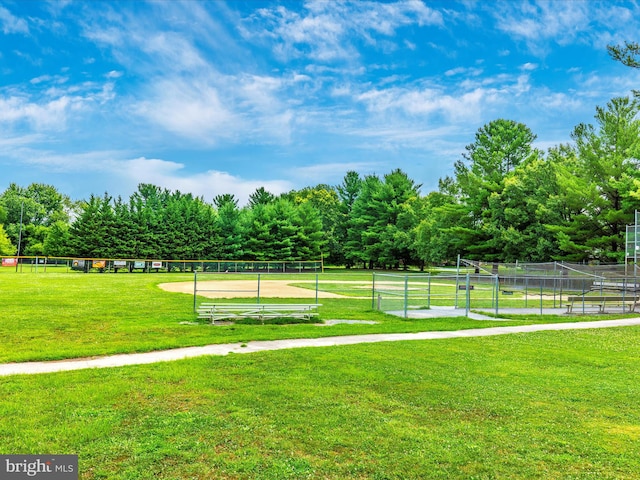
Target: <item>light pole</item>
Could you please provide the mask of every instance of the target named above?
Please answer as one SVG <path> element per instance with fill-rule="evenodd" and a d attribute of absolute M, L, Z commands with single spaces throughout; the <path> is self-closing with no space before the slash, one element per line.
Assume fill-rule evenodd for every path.
<path fill-rule="evenodd" d="M 16 272 L 18 271 L 18 267 L 20 260 L 21 239 L 23 223 L 24 200 L 23 199 L 21 204 L 20 223 L 18 245 L 16 263 Z"/>
<path fill-rule="evenodd" d="M 637 278 L 638 270 L 638 211 L 636 210 L 634 215 L 633 236 L 633 288 L 634 294 L 638 287 L 638 282 Z"/>

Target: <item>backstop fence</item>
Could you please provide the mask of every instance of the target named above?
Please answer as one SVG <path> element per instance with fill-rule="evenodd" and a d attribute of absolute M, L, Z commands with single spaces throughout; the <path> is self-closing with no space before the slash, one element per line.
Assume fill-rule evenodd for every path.
<path fill-rule="evenodd" d="M 637 296 L 640 291 L 639 271 L 635 266 L 615 265 L 585 265 L 554 262 L 544 263 L 521 263 L 509 264 L 490 262 L 461 261 L 463 267 L 436 274 L 396 274 L 374 273 L 372 293 L 372 308 L 410 317 L 412 311 L 424 309 L 455 309 L 462 315 L 468 315 L 471 310 L 485 311 L 497 314 L 515 309 L 526 309 L 527 313 L 552 313 L 552 309 L 564 308 L 569 297 L 586 295 L 590 293 L 603 295 L 607 292 L 614 292 L 618 295 Z"/>

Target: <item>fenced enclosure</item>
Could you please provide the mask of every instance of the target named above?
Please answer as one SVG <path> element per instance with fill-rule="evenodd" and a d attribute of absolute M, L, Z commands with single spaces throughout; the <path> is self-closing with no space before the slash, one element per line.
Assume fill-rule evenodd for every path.
<path fill-rule="evenodd" d="M 258 304 L 262 303 L 264 289 L 270 287 L 269 283 L 277 282 L 276 289 L 284 289 L 277 273 L 266 274 L 262 273 L 243 273 L 239 275 L 222 275 L 212 272 L 199 272 L 195 271 L 193 281 L 193 308 L 195 312 L 198 307 L 198 298 L 238 298 L 249 299 Z M 309 279 L 313 288 L 307 288 L 305 292 L 309 292 L 309 296 L 313 297 L 317 305 L 319 296 L 319 275 L 300 274 L 304 279 Z M 272 293 L 268 297 L 273 298 Z"/>
<path fill-rule="evenodd" d="M 148 273 L 154 272 L 183 273 L 201 272 L 222 273 L 315 273 L 323 271 L 323 260 L 295 261 L 259 261 L 237 260 L 180 260 L 84 258 L 33 256 L 8 256 L 1 259 L 1 265 L 6 268 L 11 267 L 17 272 L 26 272 L 45 273 L 49 271 L 77 271 L 87 273 L 96 272 L 105 273 L 141 272 Z"/>
<path fill-rule="evenodd" d="M 374 273 L 373 278 L 372 308 L 388 312 L 401 312 L 404 317 L 408 317 L 410 311 L 430 309 L 434 307 L 448 307 L 456 309 L 464 309 L 467 316 L 474 303 L 477 308 L 489 308 L 496 304 L 497 278 L 493 276 L 472 275 L 468 273 L 451 275 L 443 274 L 434 275 L 430 274 L 408 274 L 402 275 L 381 273 Z"/>
<path fill-rule="evenodd" d="M 617 298 L 620 309 L 624 312 L 627 304 L 637 297 L 640 291 L 639 272 L 635 265 L 588 265 L 561 263 L 557 262 L 502 264 L 494 262 L 486 263 L 463 260 L 457 270 L 435 274 L 374 274 L 372 294 L 372 308 L 409 317 L 413 311 L 437 308 L 449 308 L 468 316 L 471 310 L 495 313 L 510 312 L 518 308 L 524 313 L 561 313 L 563 308 L 576 313 L 588 313 L 594 310 L 589 302 L 592 297 L 610 295 L 606 298 Z M 573 305 L 577 296 L 583 300 Z M 568 308 L 568 302 L 571 297 L 572 308 Z"/>

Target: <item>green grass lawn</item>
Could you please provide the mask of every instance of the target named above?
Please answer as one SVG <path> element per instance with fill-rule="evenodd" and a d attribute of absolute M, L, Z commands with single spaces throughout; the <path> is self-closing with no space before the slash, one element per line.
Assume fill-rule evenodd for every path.
<path fill-rule="evenodd" d="M 0 271 L 0 296 L 2 300 L 0 320 L 0 362 L 49 360 L 146 351 L 207 344 L 368 333 L 407 332 L 488 327 L 498 325 L 567 320 L 563 318 L 520 317 L 506 322 L 476 321 L 460 318 L 409 320 L 372 310 L 372 301 L 366 298 L 321 299 L 320 319 L 353 319 L 378 321 L 376 325 L 335 325 L 327 328 L 310 325 L 269 326 L 249 325 L 212 326 L 197 320 L 193 310 L 193 295 L 162 291 L 157 285 L 162 282 L 193 281 L 191 274 L 145 274 L 17 273 L 10 269 Z M 340 281 L 370 283 L 372 275 L 363 273 L 352 275 L 329 273 L 321 276 L 323 288 L 325 283 L 338 294 Z M 247 275 L 222 275 L 207 278 L 247 279 Z M 303 277 L 278 275 L 271 278 L 299 280 Z M 346 291 L 352 291 L 354 284 L 347 284 Z"/>
<path fill-rule="evenodd" d="M 186 360 L 152 365 L 28 376 L 0 377 L 0 454 L 79 454 L 81 479 L 450 479 L 566 479 L 640 479 L 640 381 L 640 327 L 603 330 L 548 332 L 489 337 L 298 349 Z M 370 298 L 322 299 L 321 318 L 377 320 L 376 325 L 242 325 L 214 326 L 195 322 L 192 296 L 159 290 L 158 282 L 193 280 L 190 274 L 148 274 L 10 273 L 0 270 L 0 362 L 67 358 L 215 343 L 369 333 L 444 330 L 565 321 L 567 317 L 523 316 L 499 322 L 454 318 L 407 320 L 371 310 Z M 337 291 L 344 277 L 332 273 L 325 277 Z M 575 321 L 611 318 L 574 316 Z"/>
<path fill-rule="evenodd" d="M 492 337 L 358 345 L 332 348 L 313 348 L 194 359 L 146 366 L 0 378 L 0 453 L 56 453 L 79 454 L 81 479 L 507 479 L 632 479 L 640 477 L 640 414 L 637 407 L 640 396 L 640 327 L 601 330 L 549 332 Z"/>

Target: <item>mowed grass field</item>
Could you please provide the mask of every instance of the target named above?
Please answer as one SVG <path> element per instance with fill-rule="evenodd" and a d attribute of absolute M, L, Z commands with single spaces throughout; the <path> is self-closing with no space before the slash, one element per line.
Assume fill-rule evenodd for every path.
<path fill-rule="evenodd" d="M 363 345 L 322 349 L 314 348 L 223 357 L 207 357 L 164 364 L 44 375 L 0 378 L 0 433 L 2 453 L 78 453 L 82 479 L 502 479 L 631 479 L 640 477 L 639 359 L 640 327 L 604 330 L 551 332 L 495 337 Z"/>
<path fill-rule="evenodd" d="M 321 327 L 305 324 L 283 326 L 241 325 L 213 326 L 198 320 L 193 310 L 193 294 L 165 292 L 157 284 L 168 282 L 193 282 L 192 274 L 132 274 L 57 272 L 50 269 L 45 273 L 17 273 L 11 268 L 0 269 L 0 297 L 1 301 L 0 332 L 0 362 L 53 360 L 111 354 L 141 352 L 189 346 L 287 338 L 311 338 L 334 335 L 450 330 L 520 324 L 545 321 L 550 322 L 567 321 L 558 317 L 519 317 L 505 322 L 475 321 L 464 318 L 428 319 L 410 320 L 373 310 L 366 286 L 371 284 L 371 273 L 353 274 L 327 273 L 320 276 L 328 291 L 350 295 L 343 298 L 321 299 L 320 320 L 337 319 L 373 320 L 379 323 L 371 325 L 337 325 Z M 293 285 L 315 288 L 314 276 L 277 274 L 261 278 L 290 280 Z M 245 280 L 256 276 L 222 274 L 207 276 L 207 280 Z M 309 298 L 276 300 L 303 303 L 313 303 Z M 248 299 L 230 299 L 223 301 L 256 302 Z M 572 317 L 577 322 L 581 317 Z"/>
<path fill-rule="evenodd" d="M 162 364 L 28 376 L 0 377 L 0 453 L 35 453 L 79 454 L 81 479 L 426 479 L 515 478 L 640 479 L 640 327 L 610 329 L 535 333 L 504 336 L 299 349 L 192 359 Z M 521 318 L 508 322 L 481 322 L 465 319 L 405 320 L 371 311 L 370 300 L 337 298 L 335 304 L 323 300 L 322 318 L 376 319 L 379 324 L 320 327 L 310 325 L 213 327 L 205 324 L 181 325 L 181 321 L 194 321 L 191 296 L 160 291 L 156 283 L 192 278 L 172 275 L 101 275 L 65 274 L 0 275 L 0 293 L 3 299 L 1 360 L 57 358 L 210 343 L 339 334 L 471 328 L 534 322 L 535 318 Z"/>

